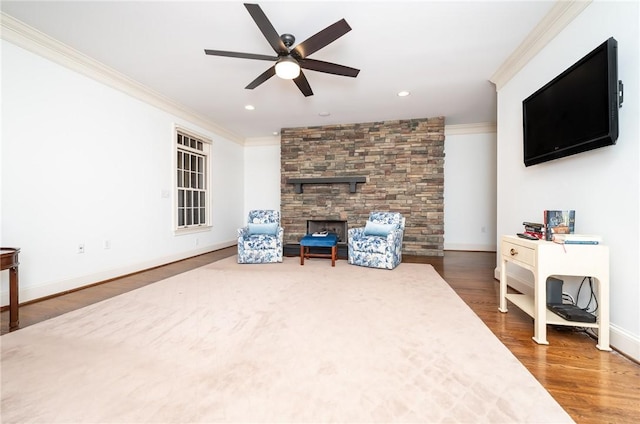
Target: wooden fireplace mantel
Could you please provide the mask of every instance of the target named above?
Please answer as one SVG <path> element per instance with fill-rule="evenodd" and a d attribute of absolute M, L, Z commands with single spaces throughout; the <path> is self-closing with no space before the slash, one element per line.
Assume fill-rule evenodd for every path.
<path fill-rule="evenodd" d="M 348 183 L 350 186 L 350 192 L 355 194 L 356 190 L 356 183 L 366 183 L 366 177 L 362 176 L 351 176 L 349 177 L 322 177 L 300 178 L 289 178 L 287 181 L 288 184 L 295 184 L 295 192 L 298 194 L 303 193 L 303 184 L 329 184 Z"/>

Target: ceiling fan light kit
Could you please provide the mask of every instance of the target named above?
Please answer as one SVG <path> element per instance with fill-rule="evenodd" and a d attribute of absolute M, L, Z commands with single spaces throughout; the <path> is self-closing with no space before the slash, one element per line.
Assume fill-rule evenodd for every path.
<path fill-rule="evenodd" d="M 279 35 L 258 4 L 243 4 L 273 49 L 277 56 L 205 49 L 205 54 L 210 55 L 269 61 L 277 62 L 244 88 L 249 89 L 254 89 L 275 75 L 283 79 L 292 79 L 306 98 L 314 94 L 301 68 L 341 76 L 355 77 L 360 73 L 358 69 L 337 64 L 308 58 L 308 56 L 331 43 L 351 30 L 347 22 L 343 19 L 327 27 L 291 49 L 291 47 L 295 41 L 295 37 L 290 34 Z"/>
<path fill-rule="evenodd" d="M 289 80 L 297 78 L 300 74 L 301 70 L 299 65 L 297 61 L 290 56 L 286 56 L 278 60 L 275 66 L 275 71 L 277 76 L 283 79 Z"/>

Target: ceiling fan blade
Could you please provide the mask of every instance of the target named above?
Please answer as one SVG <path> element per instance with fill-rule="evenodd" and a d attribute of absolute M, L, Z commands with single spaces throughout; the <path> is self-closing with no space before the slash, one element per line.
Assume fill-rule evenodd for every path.
<path fill-rule="evenodd" d="M 360 70 L 353 68 L 341 65 L 328 62 L 311 59 L 300 59 L 298 61 L 301 67 L 302 68 L 310 70 L 342 76 L 355 77 L 359 74 Z"/>
<path fill-rule="evenodd" d="M 293 80 L 305 97 L 313 96 L 313 92 L 305 76 L 302 71 L 301 71 L 298 77 Z"/>
<path fill-rule="evenodd" d="M 245 4 L 245 6 L 260 30 L 274 50 L 279 55 L 284 55 L 288 54 L 288 50 L 275 29 L 258 4 Z"/>
<path fill-rule="evenodd" d="M 244 88 L 247 89 L 253 89 L 255 88 L 269 79 L 275 75 L 275 66 L 272 66 L 259 76 L 253 81 L 248 85 Z"/>
<path fill-rule="evenodd" d="M 257 54 L 236 52 L 205 49 L 205 54 L 210 55 L 219 56 L 240 58 L 261 60 L 274 61 L 278 60 L 278 56 L 272 56 Z"/>
<path fill-rule="evenodd" d="M 344 18 L 321 31 L 310 37 L 296 46 L 291 52 L 296 59 L 303 59 L 334 41 L 351 30 L 351 28 Z"/>

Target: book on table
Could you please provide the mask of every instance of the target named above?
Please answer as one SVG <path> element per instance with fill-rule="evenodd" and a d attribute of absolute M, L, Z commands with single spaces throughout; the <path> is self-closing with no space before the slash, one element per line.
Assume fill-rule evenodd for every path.
<path fill-rule="evenodd" d="M 555 234 L 573 234 L 575 231 L 575 210 L 544 210 L 544 221 L 545 239 L 548 241 L 552 241 Z"/>
<path fill-rule="evenodd" d="M 569 244 L 601 244 L 602 240 L 601 236 L 596 235 L 582 234 L 553 234 L 553 241 L 558 243 Z"/>
<path fill-rule="evenodd" d="M 530 228 L 541 229 L 545 226 L 544 225 L 543 223 L 532 222 L 528 221 L 524 221 L 522 224 L 526 227 L 524 228 Z"/>
<path fill-rule="evenodd" d="M 544 224 L 532 222 L 525 221 L 523 222 L 524 228 L 523 233 L 533 237 L 540 239 L 545 239 L 544 228 Z"/>
<path fill-rule="evenodd" d="M 315 232 L 311 235 L 314 237 L 326 237 L 328 235 L 328 231 L 321 231 L 319 232 Z"/>

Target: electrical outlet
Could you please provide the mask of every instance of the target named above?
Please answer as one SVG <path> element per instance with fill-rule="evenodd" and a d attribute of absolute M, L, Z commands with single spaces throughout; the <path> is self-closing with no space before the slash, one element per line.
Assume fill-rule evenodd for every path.
<path fill-rule="evenodd" d="M 110 249 L 111 247 L 111 245 L 110 240 L 104 240 L 103 244 L 103 248 L 106 249 Z"/>
<path fill-rule="evenodd" d="M 82 243 L 81 242 L 78 246 L 77 251 L 78 255 L 79 254 L 85 253 L 85 245 Z"/>
<path fill-rule="evenodd" d="M 197 237 L 195 240 L 195 245 L 198 246 L 199 244 L 199 240 Z"/>

